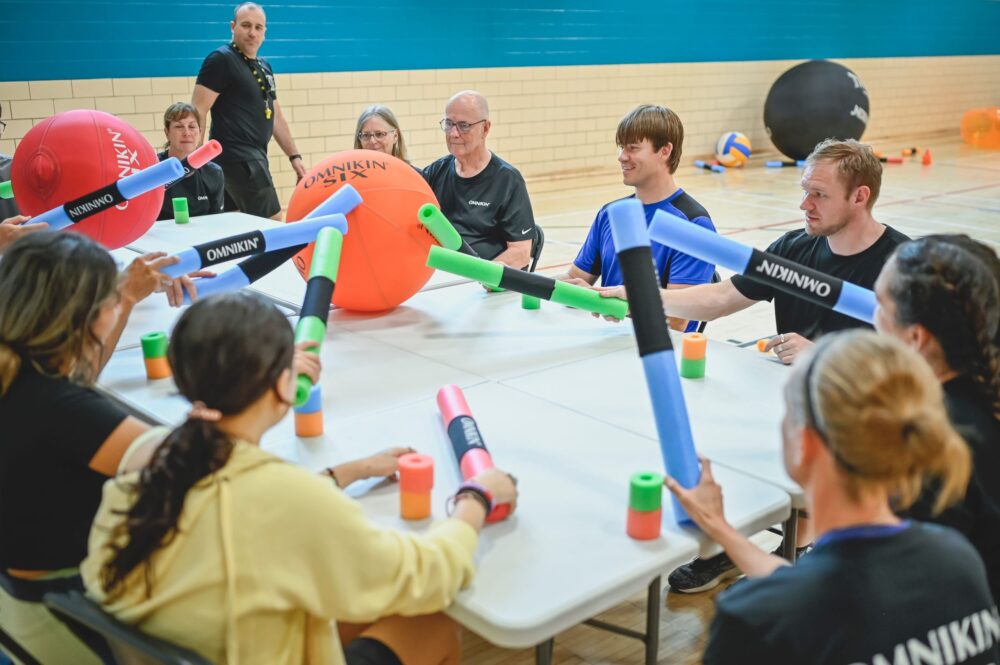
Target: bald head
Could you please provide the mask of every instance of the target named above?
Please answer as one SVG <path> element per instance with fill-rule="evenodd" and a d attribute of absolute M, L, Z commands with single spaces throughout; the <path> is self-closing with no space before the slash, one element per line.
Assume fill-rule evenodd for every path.
<path fill-rule="evenodd" d="M 252 2 L 243 2 L 234 8 L 234 22 L 238 22 L 242 11 L 254 11 L 259 12 L 262 16 L 266 16 L 263 7 L 256 3 Z"/>
<path fill-rule="evenodd" d="M 477 91 L 471 90 L 465 90 L 457 93 L 450 98 L 446 106 L 446 114 L 453 108 L 460 107 L 472 112 L 481 119 L 489 119 L 489 109 L 486 97 Z"/>

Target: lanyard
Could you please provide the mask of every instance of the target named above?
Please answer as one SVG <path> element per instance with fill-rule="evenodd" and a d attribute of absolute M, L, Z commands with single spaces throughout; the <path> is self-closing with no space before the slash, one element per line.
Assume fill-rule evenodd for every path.
<path fill-rule="evenodd" d="M 263 67 L 257 58 L 252 59 L 243 54 L 233 42 L 230 47 L 241 56 L 260 87 L 265 106 L 264 114 L 266 119 L 270 120 L 272 115 L 272 107 L 270 100 L 274 100 L 276 96 L 270 80 L 264 72 Z"/>

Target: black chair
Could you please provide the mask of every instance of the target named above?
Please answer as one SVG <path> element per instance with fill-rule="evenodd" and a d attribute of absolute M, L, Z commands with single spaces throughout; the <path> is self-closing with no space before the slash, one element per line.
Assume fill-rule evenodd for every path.
<path fill-rule="evenodd" d="M 210 661 L 191 651 L 146 634 L 136 628 L 120 622 L 77 590 L 67 592 L 49 593 L 44 596 L 44 604 L 80 637 L 87 633 L 99 635 L 106 642 L 117 665 L 212 665 Z"/>
<path fill-rule="evenodd" d="M 16 659 L 22 665 L 42 665 L 8 634 L 4 631 L 0 629 L 0 652 Z M 0 662 L 7 662 L 6 658 L 0 658 Z"/>
<path fill-rule="evenodd" d="M 536 231 L 535 238 L 533 239 L 531 251 L 531 262 L 529 268 L 528 267 L 529 272 L 535 272 L 545 241 L 544 234 L 542 227 L 536 223 L 535 227 Z"/>

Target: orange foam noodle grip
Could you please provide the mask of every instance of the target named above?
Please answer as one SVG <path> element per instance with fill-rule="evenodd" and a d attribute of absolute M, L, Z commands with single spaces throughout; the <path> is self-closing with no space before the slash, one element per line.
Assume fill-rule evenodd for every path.
<path fill-rule="evenodd" d="M 304 438 L 321 436 L 323 433 L 323 415 L 322 410 L 310 413 L 295 413 L 295 428 L 296 436 Z"/>
<path fill-rule="evenodd" d="M 166 357 L 158 357 L 156 358 L 144 358 L 144 362 L 147 376 L 147 378 L 152 380 L 159 379 L 168 378 L 172 376 L 172 372 Z"/>
<path fill-rule="evenodd" d="M 964 142 L 977 147 L 993 149 L 1000 149 L 1000 107 L 986 107 L 988 108 L 971 109 L 964 114 L 961 123 L 961 134 Z"/>
<path fill-rule="evenodd" d="M 399 457 L 400 510 L 401 518 L 409 520 L 419 520 L 428 518 L 431 513 L 431 491 L 433 487 L 433 457 L 417 453 L 409 453 Z"/>
<path fill-rule="evenodd" d="M 651 511 L 640 511 L 628 508 L 626 529 L 627 535 L 634 539 L 641 540 L 651 540 L 659 538 L 661 532 L 662 518 L 662 508 Z"/>
<path fill-rule="evenodd" d="M 684 334 L 682 341 L 682 358 L 689 360 L 700 360 L 706 357 L 707 339 L 705 334 L 694 332 Z"/>
<path fill-rule="evenodd" d="M 765 338 L 757 340 L 756 346 L 758 351 L 759 352 L 763 353 L 767 351 L 767 344 L 769 343 L 769 339 Z"/>

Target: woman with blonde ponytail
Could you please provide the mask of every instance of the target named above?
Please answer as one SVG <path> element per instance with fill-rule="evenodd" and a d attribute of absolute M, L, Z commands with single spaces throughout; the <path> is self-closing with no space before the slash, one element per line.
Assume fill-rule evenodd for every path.
<path fill-rule="evenodd" d="M 688 491 L 668 477 L 666 483 L 704 532 L 719 543 L 750 579 L 720 596 L 703 660 L 706 665 L 726 663 L 808 663 L 814 665 L 934 662 L 989 664 L 1000 658 L 1000 618 L 990 593 L 983 564 L 972 545 L 946 527 L 902 520 L 894 512 L 894 501 L 904 507 L 919 494 L 924 478 L 936 478 L 940 490 L 938 508 L 962 497 L 971 469 L 969 449 L 952 427 L 942 404 L 942 387 L 919 355 L 893 338 L 859 330 L 827 335 L 793 369 L 785 390 L 786 413 L 782 426 L 785 467 L 791 478 L 803 487 L 817 539 L 813 550 L 794 565 L 762 551 L 725 521 L 721 488 L 713 480 L 709 460 L 703 460 L 701 483 Z"/>
<path fill-rule="evenodd" d="M 6 251 L 0 264 L 0 539 L 0 628 L 37 660 L 48 665 L 97 663 L 95 657 L 40 604 L 44 591 L 83 586 L 76 571 L 87 552 L 87 535 L 100 500 L 102 483 L 116 472 L 123 453 L 148 428 L 91 387 L 115 346 L 131 307 L 170 280 L 158 270 L 177 260 L 153 253 L 136 259 L 121 277 L 109 252 L 82 234 L 43 231 L 22 236 Z"/>
<path fill-rule="evenodd" d="M 958 530 L 972 542 L 985 563 L 994 599 L 1000 598 L 1000 352 L 996 343 L 1000 321 L 1000 295 L 996 276 L 1000 262 L 994 250 L 964 235 L 936 235 L 902 244 L 886 264 L 874 287 L 879 304 L 875 318 L 876 329 L 899 339 L 922 356 L 943 386 L 945 405 L 953 424 L 969 445 L 973 455 L 973 473 L 967 493 L 957 503 L 941 513 L 937 483 L 928 483 L 912 507 L 901 514 L 911 518 L 937 522 Z"/>

